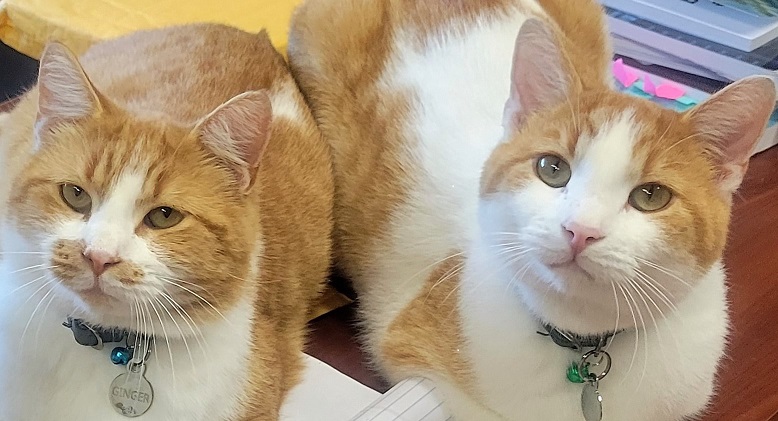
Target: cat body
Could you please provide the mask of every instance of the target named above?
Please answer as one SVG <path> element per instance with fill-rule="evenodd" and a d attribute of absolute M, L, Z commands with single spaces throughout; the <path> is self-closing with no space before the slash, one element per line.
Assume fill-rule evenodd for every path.
<path fill-rule="evenodd" d="M 336 192 L 335 253 L 339 268 L 351 279 L 358 294 L 366 344 L 378 367 L 395 382 L 412 375 L 433 378 L 457 420 L 583 420 L 581 405 L 583 384 L 567 381 L 566 372 L 584 353 L 556 345 L 545 333 L 544 324 L 580 336 L 616 334 L 605 348 L 613 360 L 610 372 L 599 382 L 604 420 L 679 420 L 702 411 L 712 395 L 728 329 L 725 277 L 721 261 L 732 193 L 739 184 L 749 155 L 776 101 L 770 80 L 755 78 L 727 89 L 693 111 L 681 115 L 612 91 L 609 70 L 612 57 L 601 8 L 591 1 L 307 1 L 293 18 L 289 49 L 291 67 L 334 154 Z M 559 163 L 550 178 L 567 169 L 564 186 L 539 180 L 538 166 L 550 159 Z M 660 200 L 666 185 L 675 195 L 659 209 L 637 210 L 631 200 Z"/>
<path fill-rule="evenodd" d="M 110 363 L 111 350 L 126 343 L 107 343 L 101 351 L 79 344 L 64 323 L 69 316 L 94 326 L 143 333 L 154 338 L 143 373 L 153 389 L 152 404 L 141 420 L 276 420 L 286 392 L 299 380 L 306 317 L 328 274 L 332 223 L 332 181 L 329 153 L 283 59 L 264 34 L 249 34 L 226 26 L 203 24 L 140 32 L 95 45 L 78 61 L 60 44 L 49 45 L 41 61 L 40 81 L 2 121 L 0 137 L 3 146 L 2 217 L 2 270 L 0 318 L 0 420 L 126 420 L 111 407 L 112 381 L 129 367 Z M 143 339 L 130 344 L 142 349 Z"/>

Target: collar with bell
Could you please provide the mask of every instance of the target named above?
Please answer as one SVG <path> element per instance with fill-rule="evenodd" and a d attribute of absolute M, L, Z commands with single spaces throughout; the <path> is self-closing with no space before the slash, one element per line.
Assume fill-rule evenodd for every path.
<path fill-rule="evenodd" d="M 92 325 L 80 319 L 69 318 L 62 324 L 71 330 L 77 343 L 84 346 L 90 346 L 99 350 L 107 343 L 124 343 L 124 346 L 116 346 L 111 353 L 111 360 L 114 364 L 126 366 L 126 372 L 118 375 L 112 382 L 109 388 L 108 395 L 111 406 L 117 413 L 126 417 L 133 418 L 142 415 L 148 411 L 153 401 L 154 394 L 152 386 L 145 376 L 146 368 L 146 363 L 151 353 L 153 338 L 124 329 L 108 328 Z"/>
<path fill-rule="evenodd" d="M 92 325 L 80 319 L 76 319 L 68 317 L 66 322 L 63 322 L 63 326 L 68 328 L 72 331 L 75 341 L 79 344 L 85 346 L 89 346 L 97 350 L 103 349 L 105 344 L 112 343 L 124 343 L 124 346 L 117 346 L 113 348 L 110 358 L 112 362 L 117 365 L 127 365 L 133 357 L 136 345 L 144 340 L 137 337 L 137 333 L 126 329 L 114 328 L 105 328 L 100 326 Z"/>
<path fill-rule="evenodd" d="M 602 396 L 599 391 L 599 383 L 610 371 L 612 362 L 610 354 L 604 349 L 608 343 L 619 331 L 601 335 L 580 335 L 570 332 L 561 330 L 548 324 L 542 324 L 546 332 L 536 332 L 549 337 L 558 346 L 571 349 L 582 354 L 580 359 L 571 363 L 567 369 L 566 376 L 570 382 L 584 385 L 581 398 L 582 415 L 586 421 L 600 421 L 603 415 Z"/>

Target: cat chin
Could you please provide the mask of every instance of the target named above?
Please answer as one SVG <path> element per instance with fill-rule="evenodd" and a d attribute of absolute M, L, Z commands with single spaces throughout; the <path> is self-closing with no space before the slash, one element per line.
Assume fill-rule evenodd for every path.
<path fill-rule="evenodd" d="M 462 279 L 466 282 L 470 280 L 490 278 L 491 288 L 480 282 L 475 282 L 472 288 L 464 289 L 479 297 L 474 300 L 482 305 L 493 305 L 492 301 L 496 300 L 512 307 L 524 309 L 538 318 L 538 328 L 541 323 L 548 323 L 562 329 L 585 335 L 613 332 L 618 308 L 621 314 L 619 328 L 633 328 L 633 320 L 617 307 L 611 283 L 595 277 L 581 269 L 575 262 L 554 267 L 545 263 L 540 259 L 531 257 L 508 268 L 499 262 L 499 256 L 489 253 L 488 248 L 477 247 L 468 254 L 468 275 Z M 507 299 L 504 294 L 511 290 L 515 292 L 513 299 Z M 504 269 L 497 274 L 493 268 L 501 265 Z M 502 298 L 493 297 L 487 290 L 492 290 Z"/>
<path fill-rule="evenodd" d="M 92 288 L 82 291 L 77 291 L 60 284 L 55 289 L 55 293 L 58 299 L 58 306 L 66 316 L 83 319 L 89 323 L 115 327 L 129 327 L 137 323 L 130 309 L 132 304 Z"/>
<path fill-rule="evenodd" d="M 573 287 L 595 288 L 599 286 L 607 287 L 609 290 L 611 282 L 617 282 L 625 276 L 624 272 L 604 269 L 598 265 L 584 258 L 579 259 L 560 262 L 554 262 L 550 263 L 537 260 L 532 262 L 532 266 L 541 279 L 559 292 L 564 292 Z"/>

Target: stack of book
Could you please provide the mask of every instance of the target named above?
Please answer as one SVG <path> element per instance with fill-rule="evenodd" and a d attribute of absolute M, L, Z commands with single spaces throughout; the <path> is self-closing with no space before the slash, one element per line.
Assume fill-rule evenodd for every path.
<path fill-rule="evenodd" d="M 616 53 L 649 65 L 657 65 L 708 78 L 727 82 L 754 75 L 770 76 L 778 87 L 778 0 L 600 0 L 606 11 Z M 778 111 L 770 126 L 757 151 L 763 150 L 778 143 Z"/>

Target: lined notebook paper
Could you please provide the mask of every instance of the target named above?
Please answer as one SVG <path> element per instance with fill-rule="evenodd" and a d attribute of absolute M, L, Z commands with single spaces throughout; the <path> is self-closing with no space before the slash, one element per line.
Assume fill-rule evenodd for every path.
<path fill-rule="evenodd" d="M 421 378 L 413 378 L 400 382 L 383 395 L 346 376 L 325 363 L 305 354 L 305 372 L 302 382 L 292 390 L 282 408 L 281 421 L 454 421 L 444 409 L 434 384 L 429 380 Z"/>
<path fill-rule="evenodd" d="M 446 412 L 439 395 L 436 390 L 435 385 L 429 380 L 421 378 L 411 378 L 399 383 L 366 408 L 350 421 L 453 421 L 453 417 Z"/>

